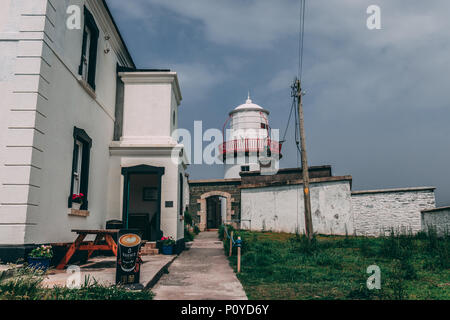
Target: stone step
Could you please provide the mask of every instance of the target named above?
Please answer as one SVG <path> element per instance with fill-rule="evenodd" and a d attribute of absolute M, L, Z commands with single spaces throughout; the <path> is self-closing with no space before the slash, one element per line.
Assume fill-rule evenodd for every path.
<path fill-rule="evenodd" d="M 145 242 L 141 247 L 140 251 L 142 255 L 154 255 L 159 254 L 159 249 L 156 248 L 156 242 Z"/>
<path fill-rule="evenodd" d="M 159 250 L 158 249 L 150 248 L 141 248 L 140 252 L 142 256 L 143 255 L 157 255 L 159 254 Z"/>

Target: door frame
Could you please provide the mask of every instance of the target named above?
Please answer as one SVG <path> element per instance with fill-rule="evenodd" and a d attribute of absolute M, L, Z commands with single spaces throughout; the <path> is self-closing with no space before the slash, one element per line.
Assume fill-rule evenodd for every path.
<path fill-rule="evenodd" d="M 129 208 L 130 177 L 131 175 L 150 174 L 157 174 L 158 178 L 158 194 L 157 207 L 158 209 L 156 213 L 155 220 L 157 233 L 156 235 L 156 239 L 160 239 L 162 237 L 163 233 L 161 229 L 161 196 L 162 176 L 165 172 L 165 167 L 156 167 L 148 165 L 136 165 L 138 166 L 126 167 L 122 167 L 121 173 L 124 177 L 123 196 L 123 202 L 122 219 L 124 228 L 128 228 Z"/>

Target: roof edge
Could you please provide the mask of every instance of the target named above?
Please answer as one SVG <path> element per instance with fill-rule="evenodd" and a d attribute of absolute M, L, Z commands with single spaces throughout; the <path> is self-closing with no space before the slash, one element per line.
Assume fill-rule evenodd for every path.
<path fill-rule="evenodd" d="M 118 35 L 122 43 L 126 53 L 132 64 L 135 69 L 136 67 L 136 65 L 132 56 L 124 39 L 112 14 L 106 1 L 107 0 L 102 0 L 101 2 L 105 8 L 106 12 L 107 12 Z"/>

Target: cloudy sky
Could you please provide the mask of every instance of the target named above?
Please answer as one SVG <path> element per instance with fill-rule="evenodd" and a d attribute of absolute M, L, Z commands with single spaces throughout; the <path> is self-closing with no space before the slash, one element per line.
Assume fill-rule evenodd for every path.
<path fill-rule="evenodd" d="M 304 101 L 308 157 L 310 165 L 332 164 L 334 175 L 353 175 L 353 190 L 397 187 L 436 186 L 438 205 L 450 205 L 450 18 L 450 0 L 425 1 L 415 0 L 307 0 L 303 81 L 303 87 L 307 92 Z M 297 73 L 298 57 L 299 0 L 107 0 L 109 5 L 135 61 L 139 68 L 168 68 L 179 73 L 183 100 L 180 112 L 180 127 L 192 130 L 194 120 L 203 120 L 203 128 L 222 128 L 229 111 L 245 101 L 249 89 L 254 102 L 269 110 L 271 126 L 284 132 L 291 104 L 290 86 Z M 292 122 L 284 148 L 281 167 L 296 167 L 297 161 Z M 221 166 L 192 165 L 189 170 L 192 179 L 223 177 Z M 366 25 L 368 5 L 380 5 L 382 30 L 369 30 Z"/>

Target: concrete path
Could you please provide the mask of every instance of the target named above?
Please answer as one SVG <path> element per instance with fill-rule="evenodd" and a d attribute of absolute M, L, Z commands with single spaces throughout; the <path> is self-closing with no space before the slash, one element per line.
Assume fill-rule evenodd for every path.
<path fill-rule="evenodd" d="M 189 250 L 183 252 L 172 264 L 169 268 L 169 273 L 162 276 L 160 280 L 152 290 L 156 295 L 155 300 L 248 300 L 242 286 L 236 276 L 224 254 L 223 245 L 218 239 L 216 230 L 213 232 L 202 232 L 197 236 Z"/>
<path fill-rule="evenodd" d="M 108 285 L 115 285 L 116 261 L 116 257 L 112 257 L 95 257 L 90 259 L 89 262 L 81 266 L 81 280 L 83 284 L 86 276 L 96 280 L 99 284 Z M 175 254 L 171 256 L 161 255 L 151 255 L 147 256 L 142 256 L 143 263 L 141 266 L 140 282 L 144 288 L 146 287 L 162 269 L 176 258 Z M 43 285 L 47 287 L 60 286 L 65 286 L 69 275 L 65 270 L 50 269 L 47 273 L 46 278 L 43 282 Z"/>

